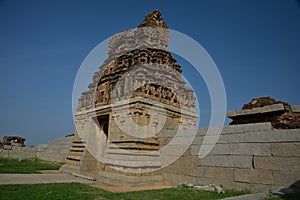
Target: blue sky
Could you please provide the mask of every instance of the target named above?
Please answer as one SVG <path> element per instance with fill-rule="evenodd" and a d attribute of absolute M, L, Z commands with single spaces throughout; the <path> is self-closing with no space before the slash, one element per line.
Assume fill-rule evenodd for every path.
<path fill-rule="evenodd" d="M 300 104 L 299 84 L 300 42 L 300 2 L 295 0 L 242 0 L 146 1 L 137 0 L 115 1 L 51 1 L 41 0 L 31 1 L 1 0 L 0 5 L 0 89 L 1 93 L 0 106 L 0 138 L 4 135 L 20 135 L 26 138 L 28 145 L 36 145 L 71 133 L 75 130 L 72 114 L 72 90 L 77 71 L 85 58 L 92 49 L 107 38 L 125 29 L 134 28 L 142 21 L 145 14 L 155 9 L 159 9 L 168 25 L 171 29 L 179 31 L 189 36 L 202 45 L 214 60 L 222 76 L 225 86 L 227 98 L 227 110 L 234 110 L 239 109 L 253 98 L 267 95 L 279 100 L 286 101 L 292 104 Z M 191 83 L 196 91 L 200 103 L 201 117 L 200 126 L 207 126 L 210 115 L 210 98 L 206 87 L 201 77 L 196 76 L 188 62 L 179 58 L 179 62 L 182 66 L 185 76 Z"/>

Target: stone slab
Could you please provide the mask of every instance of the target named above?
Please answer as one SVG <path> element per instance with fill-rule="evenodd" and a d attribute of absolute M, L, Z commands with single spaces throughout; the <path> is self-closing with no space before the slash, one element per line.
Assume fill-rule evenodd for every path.
<path fill-rule="evenodd" d="M 264 122 L 260 123 L 243 124 L 233 125 L 232 125 L 220 127 L 200 128 L 199 128 L 197 132 L 197 136 L 204 136 L 209 135 L 211 136 L 216 135 L 220 135 L 220 130 L 222 135 L 228 134 L 232 134 L 248 132 L 265 131 L 270 131 L 272 130 L 272 126 L 270 122 Z M 209 129 L 209 133 L 208 131 Z"/>
<path fill-rule="evenodd" d="M 230 155 L 209 155 L 202 159 L 201 160 L 201 165 L 206 166 L 218 166 L 223 167 L 242 168 L 251 168 L 252 166 L 252 156 Z"/>
<path fill-rule="evenodd" d="M 296 113 L 300 113 L 300 105 L 291 105 L 291 107 L 292 111 Z"/>
<path fill-rule="evenodd" d="M 197 168 L 199 178 L 200 177 L 215 179 L 220 179 L 233 180 L 233 168 L 217 167 L 204 167 L 202 166 Z"/>
<path fill-rule="evenodd" d="M 291 143 L 272 143 L 271 146 L 271 151 L 273 156 L 284 156 L 291 157 L 289 156 L 298 157 L 300 156 L 300 142 L 295 143 L 293 142 Z"/>
<path fill-rule="evenodd" d="M 226 144 L 215 144 L 212 149 L 209 153 L 209 155 L 248 155 L 265 156 L 270 155 L 271 157 L 271 151 L 270 144 L 264 143 L 231 143 Z M 191 154 L 197 156 L 199 155 L 199 152 L 200 148 L 209 150 L 211 149 L 211 145 L 192 145 L 191 148 Z"/>
<path fill-rule="evenodd" d="M 265 184 L 273 184 L 273 175 L 271 170 L 267 170 L 251 169 L 234 169 L 234 180 L 240 182 L 252 183 Z"/>
<path fill-rule="evenodd" d="M 300 179 L 300 173 L 298 172 L 279 171 L 278 171 L 273 171 L 274 181 L 274 185 L 277 185 L 282 187 L 286 187 L 286 188 L 292 185 L 292 184 Z"/>
<path fill-rule="evenodd" d="M 256 169 L 266 169 L 270 170 L 287 171 L 299 172 L 300 174 L 300 157 L 257 157 L 255 155 L 254 160 L 254 165 Z"/>
<path fill-rule="evenodd" d="M 245 142 L 273 142 L 300 142 L 300 129 L 290 129 L 288 130 L 281 130 L 265 131 L 249 132 L 245 133 Z"/>
<path fill-rule="evenodd" d="M 274 112 L 281 111 L 285 110 L 283 104 L 279 103 L 280 104 L 275 104 L 262 107 L 255 108 L 251 109 L 247 109 L 232 111 L 227 112 L 227 116 L 230 118 L 234 118 L 235 117 L 251 115 L 258 114 L 262 114 Z"/>

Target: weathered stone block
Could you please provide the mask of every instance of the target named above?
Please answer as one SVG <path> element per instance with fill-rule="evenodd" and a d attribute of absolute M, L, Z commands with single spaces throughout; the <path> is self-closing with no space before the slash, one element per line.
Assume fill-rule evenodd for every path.
<path fill-rule="evenodd" d="M 235 134 L 222 134 L 219 139 L 217 143 L 221 143 L 219 144 L 226 143 L 224 144 L 231 143 L 244 143 L 244 133 L 237 133 Z"/>
<path fill-rule="evenodd" d="M 218 166 L 223 167 L 242 168 L 251 168 L 252 166 L 252 156 L 248 156 L 246 155 L 242 156 L 238 155 L 209 155 L 207 156 L 201 160 L 201 165 L 206 166 Z"/>
<path fill-rule="evenodd" d="M 277 104 L 262 106 L 264 107 L 258 107 L 250 109 L 246 109 L 231 111 L 227 112 L 227 116 L 230 118 L 234 118 L 235 117 L 251 115 L 256 114 L 271 113 L 269 112 L 283 111 L 284 109 L 284 105 L 281 103 L 277 103 Z"/>
<path fill-rule="evenodd" d="M 300 112 L 300 105 L 291 105 L 291 108 L 293 112 L 298 113 Z"/>
<path fill-rule="evenodd" d="M 272 155 L 275 156 L 285 156 L 289 157 L 292 156 L 296 156 L 296 157 L 300 156 L 300 142 L 296 143 L 272 143 L 271 146 Z"/>
<path fill-rule="evenodd" d="M 267 170 L 249 169 L 234 169 L 234 180 L 240 182 L 252 183 L 267 184 L 273 184 L 273 177 L 272 172 L 271 170 Z"/>
<path fill-rule="evenodd" d="M 203 140 L 201 145 L 204 144 L 214 144 L 218 143 L 219 138 L 220 140 L 220 135 L 208 135 L 204 137 L 203 136 Z"/>
<path fill-rule="evenodd" d="M 168 148 L 160 149 L 160 153 L 166 156 L 168 155 L 171 156 L 176 156 L 182 154 L 181 152 L 184 152 L 188 150 L 189 148 L 189 146 L 187 145 L 174 144 L 170 144 L 169 143 Z"/>
<path fill-rule="evenodd" d="M 254 193 L 259 192 L 263 192 L 265 193 L 271 189 L 272 191 L 279 191 L 277 190 L 272 190 L 273 189 L 272 185 L 268 184 L 260 184 L 254 183 L 256 184 L 249 184 L 249 190 L 252 192 L 256 192 Z"/>
<path fill-rule="evenodd" d="M 254 157 L 254 165 L 256 169 L 265 169 L 272 170 L 287 171 L 291 171 L 296 172 L 296 171 L 300 172 L 300 164 L 299 166 L 300 161 L 300 157 Z"/>
<path fill-rule="evenodd" d="M 167 183 L 171 185 L 178 185 L 178 184 L 183 182 L 187 182 L 195 184 L 196 182 L 196 177 L 194 176 L 185 175 L 172 173 L 162 172 L 162 176 L 166 183 Z"/>
<path fill-rule="evenodd" d="M 222 144 L 216 143 L 211 150 L 208 155 L 221 155 L 219 154 L 226 155 L 258 155 L 262 156 L 267 155 L 271 155 L 271 153 L 270 144 L 262 143 L 261 144 L 257 143 L 232 143 Z M 198 157 L 200 148 L 203 150 L 209 151 L 210 150 L 212 146 L 210 145 L 203 145 L 199 146 L 193 145 L 191 147 L 191 151 L 192 155 L 197 155 Z"/>
<path fill-rule="evenodd" d="M 246 155 L 258 155 L 260 156 L 271 155 L 271 151 L 270 144 L 260 143 L 232 143 L 234 144 L 230 144 L 230 152 L 231 154 Z"/>
<path fill-rule="evenodd" d="M 202 167 L 202 166 L 197 168 L 198 176 L 201 177 L 215 179 L 222 179 L 233 180 L 233 168 L 217 167 Z"/>
<path fill-rule="evenodd" d="M 211 155 L 216 154 L 224 154 L 228 155 L 226 154 L 231 154 L 231 148 L 229 144 L 216 144 L 212 150 L 209 154 Z"/>
<path fill-rule="evenodd" d="M 300 129 L 291 129 L 289 130 L 281 130 L 267 131 L 249 132 L 245 133 L 245 142 L 299 142 L 300 140 Z"/>
<path fill-rule="evenodd" d="M 177 159 L 175 163 L 179 165 L 184 165 L 195 166 L 196 163 L 201 161 L 200 160 L 198 157 L 194 156 L 181 156 L 181 157 Z"/>
<path fill-rule="evenodd" d="M 243 124 L 237 125 L 224 126 L 222 132 L 222 134 L 231 134 L 238 133 L 260 131 L 268 131 L 272 130 L 272 126 L 270 122 L 264 122 L 262 123 Z"/>
<path fill-rule="evenodd" d="M 203 138 L 205 137 L 196 135 L 191 145 L 201 145 L 203 141 Z"/>
<path fill-rule="evenodd" d="M 176 164 L 172 164 L 170 165 L 164 169 L 167 173 L 168 172 L 182 175 L 191 176 L 196 176 L 197 174 L 196 168 L 192 165 L 184 165 Z"/>
<path fill-rule="evenodd" d="M 282 186 L 283 187 L 288 187 L 298 180 L 300 179 L 300 174 L 299 172 L 295 172 L 279 171 L 273 171 L 274 181 L 274 185 Z"/>
<path fill-rule="evenodd" d="M 221 154 L 223 155 L 227 155 L 231 154 L 230 144 L 215 144 L 213 148 L 209 154 L 210 155 L 217 155 Z M 203 145 L 200 147 L 204 149 L 206 148 L 208 152 L 209 148 L 210 150 L 210 145 Z"/>
<path fill-rule="evenodd" d="M 205 136 L 207 132 L 207 128 L 199 128 L 197 131 L 197 136 L 202 137 L 200 136 Z"/>

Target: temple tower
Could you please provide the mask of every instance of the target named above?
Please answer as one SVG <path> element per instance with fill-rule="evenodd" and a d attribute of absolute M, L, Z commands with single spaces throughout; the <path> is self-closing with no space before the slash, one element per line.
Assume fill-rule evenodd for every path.
<path fill-rule="evenodd" d="M 77 132 L 65 166 L 62 167 L 62 171 L 71 173 L 75 172 L 85 175 L 93 176 L 100 183 L 113 185 L 126 186 L 159 185 L 164 183 L 159 173 L 163 162 L 160 151 L 169 141 L 160 139 L 159 135 L 163 132 L 169 132 L 171 136 L 176 134 L 179 129 L 195 128 L 197 119 L 195 108 L 195 97 L 192 89 L 188 87 L 182 77 L 182 68 L 167 49 L 169 37 L 169 30 L 159 11 L 153 11 L 145 16 L 143 21 L 136 29 L 123 31 L 111 37 L 109 41 L 108 57 L 95 73 L 87 91 L 83 92 L 78 101 L 78 107 L 75 114 L 76 128 Z"/>

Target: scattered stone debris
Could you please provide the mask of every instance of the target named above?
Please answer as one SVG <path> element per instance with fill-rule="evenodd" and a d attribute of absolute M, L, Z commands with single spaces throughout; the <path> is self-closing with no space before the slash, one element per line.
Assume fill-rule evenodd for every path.
<path fill-rule="evenodd" d="M 273 129 L 293 129 L 300 128 L 300 108 L 289 105 L 287 102 L 278 101 L 268 96 L 264 97 L 256 98 L 253 99 L 242 107 L 242 110 L 236 111 L 227 112 L 227 116 L 233 120 L 229 125 L 243 124 L 252 123 L 267 122 L 271 122 Z"/>
<path fill-rule="evenodd" d="M 225 192 L 221 186 L 219 185 L 212 184 L 206 185 L 193 185 L 192 183 L 184 182 L 183 183 L 179 183 L 178 186 L 179 187 L 185 187 L 198 190 L 209 191 L 213 191 L 218 193 L 218 194 L 222 193 L 226 193 Z"/>
<path fill-rule="evenodd" d="M 20 147 L 24 147 L 25 145 L 24 143 L 26 139 L 22 137 L 18 136 L 4 136 L 2 142 L 0 140 L 0 149 L 4 149 L 4 146 L 9 145 L 7 146 L 15 145 L 19 145 Z"/>

